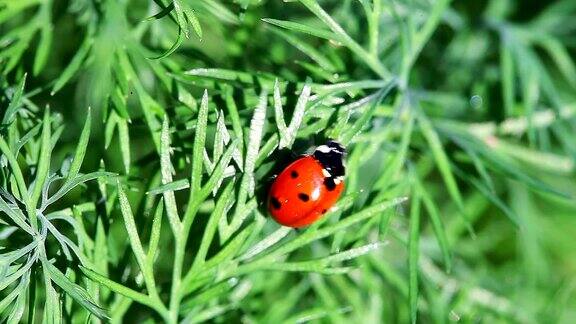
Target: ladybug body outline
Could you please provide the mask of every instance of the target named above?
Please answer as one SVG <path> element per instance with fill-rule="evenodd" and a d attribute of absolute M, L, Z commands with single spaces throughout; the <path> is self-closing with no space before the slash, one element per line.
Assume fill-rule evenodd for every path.
<path fill-rule="evenodd" d="M 307 226 L 314 222 L 327 212 L 337 201 L 344 189 L 344 182 L 345 168 L 343 164 L 343 159 L 346 152 L 343 146 L 334 141 L 329 141 L 324 145 L 318 146 L 313 154 L 303 156 L 290 164 L 276 177 L 269 191 L 268 204 L 268 209 L 273 218 L 282 225 L 297 228 Z"/>

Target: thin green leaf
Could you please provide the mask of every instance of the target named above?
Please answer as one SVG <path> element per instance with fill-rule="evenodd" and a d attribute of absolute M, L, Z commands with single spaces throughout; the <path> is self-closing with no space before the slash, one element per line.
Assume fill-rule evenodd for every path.
<path fill-rule="evenodd" d="M 514 112 L 514 100 L 515 96 L 514 77 L 514 68 L 513 57 L 510 48 L 507 46 L 510 46 L 507 41 L 506 33 L 501 41 L 500 48 L 500 63 L 501 69 L 502 87 L 502 91 L 504 100 L 505 116 L 513 116 Z"/>
<path fill-rule="evenodd" d="M 323 270 L 327 270 L 330 272 L 336 271 L 337 272 L 342 271 L 346 272 L 350 269 L 344 268 L 328 268 L 329 265 L 340 262 L 353 259 L 371 252 L 379 248 L 385 244 L 382 242 L 376 242 L 344 251 L 325 257 L 313 260 L 296 262 L 274 263 L 265 266 L 265 268 L 287 271 L 302 271 L 323 272 Z"/>
<path fill-rule="evenodd" d="M 138 264 L 143 275 L 146 286 L 151 296 L 157 296 L 156 285 L 152 269 L 148 267 L 147 256 L 143 248 L 136 226 L 133 213 L 127 197 L 119 180 L 118 179 L 117 185 L 120 207 L 124 222 L 128 235 L 129 241 Z"/>
<path fill-rule="evenodd" d="M 419 187 L 418 192 L 425 208 L 430 218 L 435 235 L 438 243 L 442 252 L 445 268 L 446 266 L 446 272 L 450 274 L 452 267 L 452 255 L 450 247 L 448 241 L 445 228 L 441 218 L 440 213 L 434 202 L 429 194 L 422 184 L 417 181 L 416 184 Z"/>
<path fill-rule="evenodd" d="M 208 180 L 203 187 L 200 194 L 201 200 L 205 200 L 210 192 L 213 192 L 219 189 L 217 185 L 219 186 L 222 182 L 225 175 L 225 170 L 230 162 L 232 158 L 233 152 L 235 151 L 237 142 L 236 140 L 230 144 L 214 168 L 214 169 Z"/>
<path fill-rule="evenodd" d="M 120 149 L 125 170 L 125 174 L 129 174 L 131 162 L 130 144 L 130 140 L 128 128 L 127 119 L 119 118 L 117 123 L 120 146 Z"/>
<path fill-rule="evenodd" d="M 306 83 L 302 89 L 294 110 L 293 116 L 289 126 L 286 133 L 280 138 L 279 149 L 286 148 L 284 147 L 290 148 L 293 144 L 295 140 L 298 130 L 302 122 L 307 104 L 309 100 L 311 89 L 311 85 L 310 87 L 311 80 L 307 78 Z"/>
<path fill-rule="evenodd" d="M 7 203 L 0 195 L 0 211 L 4 212 L 9 217 L 22 229 L 31 235 L 34 235 L 35 232 L 30 225 L 26 222 L 26 218 L 19 208 L 14 208 L 7 204 Z"/>
<path fill-rule="evenodd" d="M 172 2 L 165 7 L 159 12 L 158 13 L 148 17 L 145 19 L 143 20 L 146 21 L 156 20 L 160 19 L 169 14 L 173 11 L 174 7 L 174 2 Z M 161 6 L 163 5 L 161 1 L 157 0 L 155 2 L 155 3 Z"/>
<path fill-rule="evenodd" d="M 465 131 L 454 128 L 449 129 L 445 126 L 441 126 L 442 132 L 447 133 L 453 141 L 461 147 L 475 151 L 482 159 L 489 163 L 485 163 L 486 167 L 521 182 L 538 191 L 545 192 L 556 195 L 563 198 L 572 198 L 569 194 L 538 179 L 528 174 L 519 167 L 518 163 L 500 151 L 489 147 L 484 143 L 466 133 Z"/>
<path fill-rule="evenodd" d="M 186 8 L 185 12 L 187 20 L 192 26 L 195 32 L 200 39 L 202 39 L 203 35 L 202 29 L 199 21 L 196 14 L 195 14 L 194 10 L 190 9 L 191 8 Z"/>
<path fill-rule="evenodd" d="M 197 122 L 195 132 L 192 160 L 191 189 L 191 197 L 199 192 L 201 187 L 202 171 L 202 160 L 203 150 L 205 146 L 208 110 L 208 93 L 205 89 L 202 99 L 199 112 L 198 113 Z"/>
<path fill-rule="evenodd" d="M 233 287 L 237 284 L 237 279 L 233 278 L 219 283 L 197 294 L 192 298 L 182 303 L 181 307 L 180 312 L 186 312 L 190 310 L 193 306 L 198 305 L 202 305 L 207 303 L 212 300 L 221 296 L 225 295 L 231 291 Z"/>
<path fill-rule="evenodd" d="M 235 101 L 233 95 L 233 88 L 228 86 L 224 90 L 224 99 L 226 103 L 226 107 L 232 123 L 232 128 L 234 132 L 235 137 L 238 141 L 238 146 L 233 156 L 233 158 L 240 170 L 243 171 L 244 162 L 243 161 L 243 154 L 240 153 L 244 151 L 244 139 L 242 126 Z"/>
<path fill-rule="evenodd" d="M 328 30 L 321 29 L 317 28 L 313 28 L 302 24 L 289 21 L 280 20 L 268 18 L 263 18 L 262 21 L 285 29 L 306 34 L 317 37 L 336 42 L 341 42 L 342 40 L 334 33 Z"/>
<path fill-rule="evenodd" d="M 13 95 L 3 117 L 2 124 L 6 125 L 12 123 L 15 117 L 16 113 L 21 106 L 22 102 L 22 96 L 24 91 L 26 80 L 27 74 L 25 73 L 19 83 L 16 87 Z"/>
<path fill-rule="evenodd" d="M 419 256 L 420 218 L 421 193 L 417 186 L 413 191 L 413 196 L 411 200 L 410 219 L 410 229 L 408 249 L 409 249 L 409 258 L 408 262 L 409 272 L 409 295 L 410 315 L 411 321 L 413 324 L 417 322 L 418 299 L 419 292 L 418 285 L 418 273 L 419 269 L 418 260 Z"/>
<path fill-rule="evenodd" d="M 197 4 L 215 17 L 216 17 L 221 21 L 228 24 L 238 24 L 239 20 L 237 16 L 226 6 L 222 4 L 218 1 L 202 1 Z"/>
<path fill-rule="evenodd" d="M 29 281 L 29 272 L 27 272 L 21 279 L 19 284 L 8 294 L 0 301 L 0 314 L 5 314 L 5 310 L 12 302 L 15 299 L 19 296 L 26 295 L 26 289 L 28 285 Z"/>
<path fill-rule="evenodd" d="M 45 209 L 48 206 L 52 204 L 64 196 L 64 195 L 77 186 L 88 181 L 100 178 L 111 178 L 117 176 L 114 173 L 101 171 L 94 172 L 80 175 L 69 181 L 66 181 L 59 190 L 46 201 L 43 205 L 41 209 Z"/>
<path fill-rule="evenodd" d="M 565 46 L 563 46 L 562 42 L 557 39 L 550 37 L 542 37 L 537 39 L 543 48 L 545 49 L 553 60 L 557 67 L 559 71 L 563 74 L 564 78 L 568 81 L 573 88 L 576 88 L 576 66 L 573 61 L 573 59 L 568 51 Z"/>
<path fill-rule="evenodd" d="M 153 267 L 154 261 L 156 257 L 157 252 L 160 239 L 162 220 L 163 211 L 164 207 L 164 202 L 161 198 L 159 202 L 153 217 L 152 226 L 148 248 L 147 256 L 147 266 L 150 271 Z"/>
<path fill-rule="evenodd" d="M 131 247 L 134 254 L 139 265 L 143 272 L 145 271 L 146 258 L 136 226 L 134 218 L 130 204 L 122 186 L 119 180 L 117 182 L 117 186 L 120 208 L 121 211 Z"/>
<path fill-rule="evenodd" d="M 468 181 L 481 193 L 486 197 L 508 217 L 515 226 L 519 227 L 521 223 L 520 219 L 515 211 L 509 208 L 507 204 L 490 188 L 484 183 L 478 179 L 465 175 L 462 171 L 455 168 L 456 174 L 460 177 Z"/>
<path fill-rule="evenodd" d="M 90 279 L 99 284 L 115 292 L 133 300 L 139 303 L 150 307 L 156 310 L 162 314 L 166 312 L 164 306 L 155 302 L 148 296 L 133 290 L 129 288 L 115 282 L 85 267 L 81 266 L 79 267 L 85 275 Z"/>
<path fill-rule="evenodd" d="M 183 42 L 183 29 L 179 26 L 176 40 L 169 49 L 162 53 L 156 56 L 149 57 L 149 59 L 154 60 L 159 60 L 167 57 L 176 51 L 180 46 Z M 185 32 L 187 33 L 187 29 Z"/>
<path fill-rule="evenodd" d="M 242 247 L 249 235 L 254 231 L 255 223 L 252 223 L 242 230 L 221 249 L 217 254 L 205 262 L 201 268 L 202 272 L 201 271 L 202 276 L 210 276 L 214 275 L 210 271 L 215 267 L 221 264 L 224 264 L 235 256 Z M 197 284 L 200 282 L 200 278 L 194 276 L 196 272 L 189 271 L 182 282 L 181 296 L 185 296 L 197 288 Z"/>
<path fill-rule="evenodd" d="M 45 267 L 50 275 L 50 279 L 70 296 L 87 310 L 101 320 L 105 320 L 109 318 L 105 310 L 96 303 L 84 288 L 72 282 L 59 270 L 47 260 L 43 259 L 42 261 L 43 267 Z"/>
<path fill-rule="evenodd" d="M 223 69 L 213 68 L 197 68 L 184 72 L 185 75 L 202 77 L 206 77 L 224 80 L 235 81 L 239 81 L 243 82 L 252 83 L 253 77 L 249 73 Z"/>
<path fill-rule="evenodd" d="M 211 214 L 203 234 L 200 246 L 194 260 L 192 268 L 190 269 L 191 273 L 196 268 L 205 262 L 206 257 L 208 253 L 208 250 L 213 240 L 219 223 L 221 218 L 226 215 L 226 213 L 231 206 L 232 200 L 232 195 L 234 187 L 234 183 L 232 180 L 222 192 L 219 197 L 215 207 Z"/>
<path fill-rule="evenodd" d="M 160 139 L 160 160 L 162 179 L 162 184 L 167 185 L 173 182 L 172 173 L 174 169 L 170 157 L 170 141 L 168 121 L 166 116 L 162 125 L 162 129 Z M 174 234 L 179 236 L 182 226 L 179 215 L 173 190 L 167 190 L 163 192 L 163 196 L 167 213 L 168 219 Z"/>
<path fill-rule="evenodd" d="M 281 141 L 288 131 L 287 126 L 284 119 L 284 115 L 282 105 L 282 100 L 279 83 L 278 79 L 275 80 L 273 97 L 274 99 L 275 119 L 277 126 L 278 130 L 280 134 Z"/>
<path fill-rule="evenodd" d="M 341 41 L 345 45 L 360 58 L 376 73 L 383 78 L 388 78 L 391 74 L 376 56 L 371 55 L 349 36 L 343 28 L 320 6 L 316 0 L 298 0 L 303 4 L 313 13 L 325 23 L 338 37 Z"/>
<path fill-rule="evenodd" d="M 282 226 L 278 229 L 257 243 L 252 246 L 248 251 L 238 258 L 238 261 L 245 261 L 251 259 L 259 254 L 263 252 L 277 243 L 285 237 L 291 232 L 291 228 Z"/>
<path fill-rule="evenodd" d="M 23 146 L 27 144 L 30 140 L 38 134 L 42 126 L 42 124 L 38 123 L 32 128 L 23 136 L 17 141 L 15 146 L 14 147 L 13 151 L 16 156 L 18 155 Z"/>
<path fill-rule="evenodd" d="M 114 111 L 112 111 L 107 121 L 106 122 L 104 133 L 104 148 L 107 149 L 111 143 L 114 135 L 114 131 L 116 128 L 119 118 L 118 114 Z"/>
<path fill-rule="evenodd" d="M 66 181 L 70 181 L 77 176 L 85 156 L 86 151 L 88 143 L 90 137 L 91 127 L 91 109 L 89 108 L 87 112 L 86 120 L 77 145 L 74 157 L 71 164 L 68 174 L 66 177 Z"/>
<path fill-rule="evenodd" d="M 51 141 L 51 121 L 50 110 L 47 108 L 44 113 L 40 153 L 38 161 L 38 165 L 32 193 L 30 200 L 32 206 L 36 206 L 41 195 L 43 186 L 48 177 L 48 173 L 50 168 L 50 161 L 52 149 Z M 34 224 L 36 215 L 28 215 L 33 218 L 31 220 Z"/>
<path fill-rule="evenodd" d="M 67 67 L 65 68 L 56 80 L 50 94 L 53 95 L 65 86 L 70 80 L 80 69 L 86 58 L 87 57 L 93 43 L 93 37 L 86 37 Z"/>
<path fill-rule="evenodd" d="M 449 160 L 445 152 L 437 132 L 433 129 L 432 125 L 428 119 L 421 112 L 418 116 L 419 125 L 423 135 L 428 143 L 432 152 L 433 157 L 445 183 L 449 194 L 459 210 L 459 214 L 465 223 L 470 233 L 474 233 L 473 229 L 464 212 L 464 206 L 461 194 L 452 172 Z"/>
<path fill-rule="evenodd" d="M 341 220 L 334 224 L 312 231 L 307 231 L 294 239 L 268 254 L 263 258 L 270 259 L 290 252 L 313 241 L 321 239 L 345 228 L 349 227 L 366 219 L 373 217 L 386 210 L 404 202 L 407 198 L 403 197 L 387 201 L 380 202 L 362 210 Z"/>
<path fill-rule="evenodd" d="M 184 10 L 184 4 L 178 0 L 172 0 L 173 5 L 176 16 L 177 23 L 179 27 L 179 29 L 183 31 L 186 38 L 189 38 L 189 33 L 187 24 L 186 17 Z"/>
<path fill-rule="evenodd" d="M 164 184 L 153 189 L 147 192 L 147 194 L 153 195 L 162 194 L 169 191 L 177 191 L 189 188 L 190 187 L 189 180 L 187 179 L 181 179 L 168 183 Z"/>
<path fill-rule="evenodd" d="M 346 145 L 350 143 L 353 139 L 356 136 L 368 125 L 370 120 L 374 114 L 377 108 L 381 102 L 395 86 L 396 82 L 392 80 L 386 87 L 379 91 L 379 93 L 372 103 L 354 123 L 342 136 L 341 140 L 342 144 Z"/>
<path fill-rule="evenodd" d="M 400 143 L 395 155 L 392 157 L 392 161 L 386 168 L 382 176 L 380 177 L 374 187 L 381 188 L 386 188 L 390 183 L 392 178 L 398 175 L 406 161 L 409 147 L 412 138 L 413 128 L 415 123 L 415 119 L 413 114 L 409 114 L 411 115 L 407 116 L 408 120 L 403 124 L 402 129 L 402 133 Z"/>
<path fill-rule="evenodd" d="M 254 111 L 250 126 L 249 140 L 245 158 L 244 173 L 241 182 L 236 205 L 234 212 L 235 217 L 233 218 L 229 228 L 228 236 L 235 232 L 241 225 L 244 219 L 238 217 L 245 205 L 247 199 L 253 195 L 254 191 L 254 172 L 264 128 L 266 119 L 267 99 L 267 91 L 264 89 L 260 95 L 258 104 Z"/>
<path fill-rule="evenodd" d="M 189 324 L 204 323 L 221 315 L 231 310 L 236 306 L 232 305 L 224 305 L 226 306 L 217 305 L 203 310 L 198 312 L 194 310 L 191 311 L 188 316 L 185 317 L 181 322 L 185 324 Z"/>
<path fill-rule="evenodd" d="M 53 9 L 51 3 L 46 3 L 41 6 L 40 13 L 41 18 L 43 21 L 40 32 L 40 39 L 36 53 L 33 68 L 33 72 L 35 76 L 41 72 L 45 66 L 51 53 L 50 48 L 51 47 L 53 34 L 54 34 L 53 29 L 51 13 Z"/>
<path fill-rule="evenodd" d="M 28 256 L 28 259 L 25 264 L 9 275 L 4 278 L 0 281 L 0 290 L 4 290 L 8 287 L 14 282 L 22 277 L 30 273 L 30 269 L 38 259 L 38 250 L 36 250 L 34 254 Z M 0 314 L 2 314 L 1 310 Z"/>
<path fill-rule="evenodd" d="M 313 46 L 309 45 L 301 40 L 301 39 L 290 34 L 278 28 L 272 27 L 271 26 L 270 30 L 281 37 L 293 46 L 305 54 L 313 60 L 323 69 L 330 73 L 335 72 L 336 68 L 328 58 Z"/>

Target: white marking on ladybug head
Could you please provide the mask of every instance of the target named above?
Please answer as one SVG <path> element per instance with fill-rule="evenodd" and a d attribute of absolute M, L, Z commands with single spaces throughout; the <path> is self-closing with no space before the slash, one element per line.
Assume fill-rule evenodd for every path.
<path fill-rule="evenodd" d="M 339 185 L 342 181 L 342 177 L 337 177 L 334 179 L 334 183 L 337 185 Z"/>
<path fill-rule="evenodd" d="M 331 148 L 326 145 L 321 145 L 317 147 L 316 150 L 317 151 L 324 153 L 328 153 L 332 151 L 332 148 Z"/>
<path fill-rule="evenodd" d="M 331 176 L 330 172 L 325 169 L 322 169 L 322 173 L 324 177 L 331 177 Z"/>

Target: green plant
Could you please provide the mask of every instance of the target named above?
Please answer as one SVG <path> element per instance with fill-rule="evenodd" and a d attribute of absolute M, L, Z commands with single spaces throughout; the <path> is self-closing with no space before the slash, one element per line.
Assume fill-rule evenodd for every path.
<path fill-rule="evenodd" d="M 455 2 L 447 0 L 273 1 L 175 1 L 0 0 L 0 75 L 2 123 L 0 130 L 0 320 L 12 322 L 160 321 L 189 323 L 206 321 L 287 322 L 444 322 L 451 320 L 494 322 L 571 322 L 575 319 L 573 237 L 575 136 L 574 1 L 559 0 L 537 9 L 519 1 Z M 297 231 L 277 225 L 266 214 L 266 187 L 272 175 L 291 160 L 290 152 L 300 153 L 328 138 L 335 138 L 348 147 L 346 193 L 333 210 L 313 226 Z"/>

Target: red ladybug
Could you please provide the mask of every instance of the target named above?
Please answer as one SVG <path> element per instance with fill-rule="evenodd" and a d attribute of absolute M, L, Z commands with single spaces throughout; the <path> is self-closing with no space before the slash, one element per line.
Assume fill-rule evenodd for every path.
<path fill-rule="evenodd" d="M 324 145 L 317 147 L 313 154 L 304 156 L 293 162 L 278 175 L 271 187 L 268 199 L 268 208 L 270 213 L 277 222 L 283 225 L 296 228 L 306 226 L 314 222 L 333 206 L 341 194 L 344 188 L 344 182 L 345 168 L 343 164 L 343 159 L 346 152 L 342 145 L 334 141 L 329 141 Z"/>

